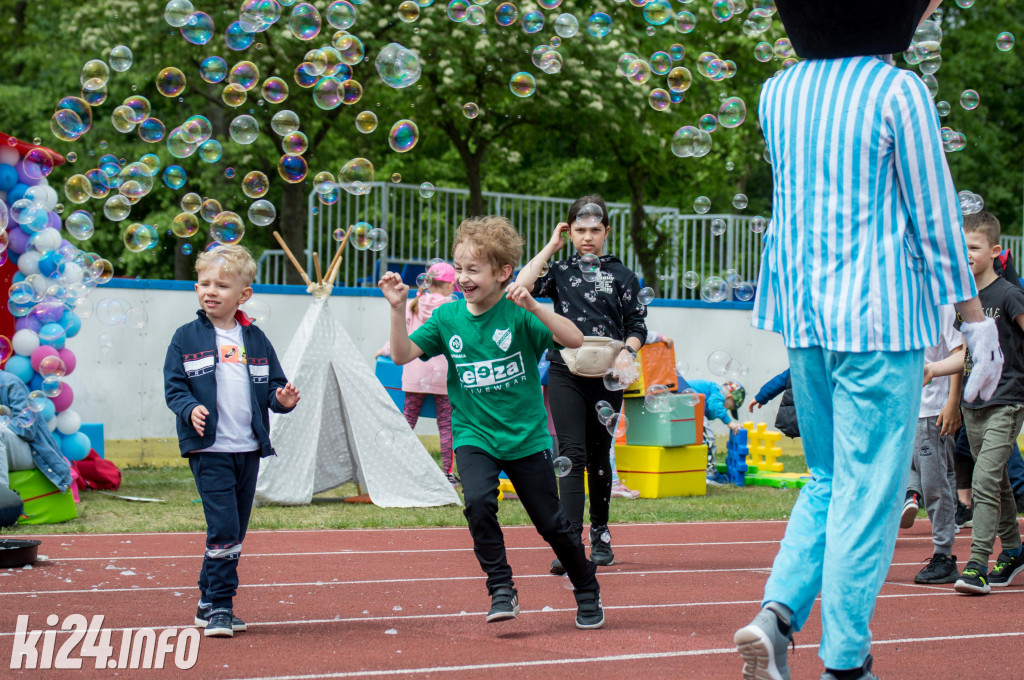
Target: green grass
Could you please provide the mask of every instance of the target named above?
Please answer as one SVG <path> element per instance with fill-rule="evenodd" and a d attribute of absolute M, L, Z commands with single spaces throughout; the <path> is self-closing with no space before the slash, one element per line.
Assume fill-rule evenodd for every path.
<path fill-rule="evenodd" d="M 1 531 L 5 534 L 100 533 L 139 532 L 205 531 L 205 524 L 201 504 L 190 470 L 187 466 L 129 467 L 123 470 L 122 486 L 116 494 L 161 499 L 162 503 L 130 502 L 95 492 L 84 492 L 78 519 L 58 525 L 29 525 Z M 353 483 L 317 496 L 310 506 L 267 506 L 254 508 L 249 529 L 295 529 L 466 526 L 461 507 L 415 508 L 382 508 L 371 505 L 339 502 L 341 498 L 357 494 Z M 611 518 L 616 523 L 704 521 L 754 519 L 782 519 L 787 517 L 797 497 L 797 490 L 762 487 L 725 487 L 708 487 L 707 496 L 654 499 L 612 499 Z M 518 500 L 501 501 L 499 518 L 504 525 L 529 524 L 529 519 Z M 782 456 L 786 471 L 807 471 L 801 454 Z"/>

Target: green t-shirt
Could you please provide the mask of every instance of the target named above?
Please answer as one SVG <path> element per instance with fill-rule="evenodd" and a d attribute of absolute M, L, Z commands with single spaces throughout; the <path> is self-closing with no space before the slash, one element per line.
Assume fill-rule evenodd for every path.
<path fill-rule="evenodd" d="M 546 350 L 554 346 L 552 333 L 536 316 L 503 297 L 489 310 L 478 317 L 469 312 L 464 299 L 437 308 L 427 322 L 410 336 L 427 358 L 443 354 L 448 358 L 447 387 L 452 409 L 454 447 L 469 445 L 480 447 L 498 459 L 515 460 L 552 447 L 552 441 L 547 429 L 547 418 L 537 365 Z"/>

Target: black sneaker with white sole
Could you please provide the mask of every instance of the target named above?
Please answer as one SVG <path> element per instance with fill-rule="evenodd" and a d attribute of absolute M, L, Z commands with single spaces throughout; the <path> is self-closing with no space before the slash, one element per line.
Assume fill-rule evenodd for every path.
<path fill-rule="evenodd" d="M 203 632 L 204 637 L 233 637 L 232 616 L 232 611 L 228 609 L 217 609 L 212 611 Z"/>
<path fill-rule="evenodd" d="M 973 511 L 973 507 L 969 506 L 958 500 L 955 515 L 955 524 L 957 528 L 972 527 Z"/>
<path fill-rule="evenodd" d="M 906 529 L 912 527 L 916 519 L 920 505 L 920 495 L 917 491 L 911 490 L 907 490 L 906 497 L 901 516 L 900 525 L 900 529 Z"/>
<path fill-rule="evenodd" d="M 1024 552 L 1016 557 L 1012 557 L 1004 549 L 996 559 L 996 563 L 989 576 L 989 583 L 991 587 L 1005 587 L 1009 586 L 1017 575 L 1024 571 Z"/>
<path fill-rule="evenodd" d="M 196 615 L 194 619 L 194 625 L 201 628 L 206 628 L 209 622 L 211 614 L 213 610 L 212 604 L 208 604 L 200 602 L 197 606 Z M 243 632 L 247 630 L 247 624 L 236 616 L 232 615 L 232 628 L 233 632 Z"/>
<path fill-rule="evenodd" d="M 515 588 L 511 586 L 497 586 L 491 594 L 492 603 L 486 618 L 486 623 L 497 622 L 514 619 L 520 611 L 519 606 L 517 592 Z"/>
<path fill-rule="evenodd" d="M 927 565 L 914 577 L 914 582 L 920 584 L 936 584 L 955 583 L 958 579 L 960 575 L 956 566 L 956 556 L 939 554 L 934 554 Z"/>
<path fill-rule="evenodd" d="M 959 579 L 955 582 L 954 589 L 958 592 L 967 594 L 982 595 L 989 594 L 991 589 L 988 579 L 987 571 L 985 566 L 973 561 L 969 561 L 965 566 Z"/>
<path fill-rule="evenodd" d="M 591 560 L 595 565 L 602 566 L 609 566 L 614 564 L 614 555 L 610 543 L 610 533 L 607 526 L 591 528 L 590 532 Z"/>
<path fill-rule="evenodd" d="M 597 629 L 602 627 L 605 622 L 605 618 L 602 604 L 600 596 L 600 589 L 593 591 L 574 591 L 574 595 L 577 602 L 578 608 L 576 618 L 576 627 L 582 629 Z"/>

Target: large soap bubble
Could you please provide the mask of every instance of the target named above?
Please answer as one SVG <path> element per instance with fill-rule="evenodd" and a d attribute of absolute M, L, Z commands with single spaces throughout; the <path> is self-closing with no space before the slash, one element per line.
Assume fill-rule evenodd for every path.
<path fill-rule="evenodd" d="M 421 75 L 421 66 L 419 58 L 416 53 L 397 43 L 390 43 L 383 48 L 375 61 L 375 67 L 382 81 L 393 88 L 399 89 L 408 87 L 418 81 Z"/>

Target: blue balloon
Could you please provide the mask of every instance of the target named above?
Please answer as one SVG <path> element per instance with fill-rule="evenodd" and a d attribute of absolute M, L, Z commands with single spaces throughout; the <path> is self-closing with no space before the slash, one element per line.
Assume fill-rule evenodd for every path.
<path fill-rule="evenodd" d="M 4 365 L 4 370 L 14 375 L 26 383 L 30 382 L 35 373 L 32 367 L 29 357 L 17 355 L 12 355 Z"/>
<path fill-rule="evenodd" d="M 8 258 L 12 263 L 16 266 L 21 254 L 14 252 L 12 249 L 8 248 L 7 253 Z"/>
<path fill-rule="evenodd" d="M 56 256 L 56 252 L 52 251 L 42 256 L 39 260 L 39 267 L 41 275 L 48 277 L 55 272 L 60 264 Z"/>
<path fill-rule="evenodd" d="M 84 459 L 89 453 L 91 449 L 91 443 L 87 435 L 79 431 L 71 435 L 65 435 L 60 437 L 60 445 L 62 453 L 70 460 L 75 461 Z"/>
<path fill-rule="evenodd" d="M 66 337 L 74 337 L 80 330 L 82 326 L 82 320 L 72 311 L 66 309 L 58 323 L 65 328 L 65 333 Z"/>
<path fill-rule="evenodd" d="M 30 391 L 38 390 L 42 390 L 42 376 L 34 372 L 30 379 L 25 381 Z"/>
<path fill-rule="evenodd" d="M 46 323 L 39 329 L 40 345 L 47 345 L 59 350 L 64 347 L 66 339 L 65 329 L 58 323 Z"/>
<path fill-rule="evenodd" d="M 22 198 L 30 187 L 25 184 L 17 183 L 11 187 L 8 191 L 7 201 L 9 205 Z"/>
<path fill-rule="evenodd" d="M 56 408 L 52 401 L 48 398 L 44 398 L 44 407 L 37 417 L 38 418 L 42 419 L 43 422 L 48 423 L 56 414 Z"/>
<path fill-rule="evenodd" d="M 27 277 L 19 271 L 14 274 L 12 278 L 12 283 L 18 283 L 25 280 Z"/>
<path fill-rule="evenodd" d="M 12 166 L 8 164 L 0 164 L 0 191 L 9 191 L 18 183 L 18 179 L 16 169 Z"/>

